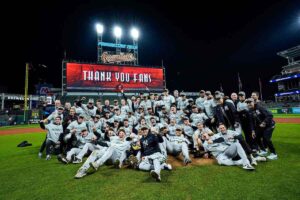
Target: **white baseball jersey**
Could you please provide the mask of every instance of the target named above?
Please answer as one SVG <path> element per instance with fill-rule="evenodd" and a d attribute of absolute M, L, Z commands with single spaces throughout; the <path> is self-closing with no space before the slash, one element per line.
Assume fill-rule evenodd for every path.
<path fill-rule="evenodd" d="M 51 123 L 46 125 L 45 124 L 45 129 L 48 131 L 47 136 L 47 140 L 50 140 L 56 143 L 58 142 L 60 134 L 63 133 L 63 128 L 61 124 L 58 125 L 53 123 Z"/>

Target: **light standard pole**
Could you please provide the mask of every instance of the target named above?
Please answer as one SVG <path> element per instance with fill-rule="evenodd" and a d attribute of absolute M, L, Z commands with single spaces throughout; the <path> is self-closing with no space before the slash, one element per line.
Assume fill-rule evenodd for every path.
<path fill-rule="evenodd" d="M 116 38 L 116 54 L 119 55 L 121 51 L 120 44 L 121 42 L 122 30 L 119 26 L 115 26 L 114 29 L 114 34 Z"/>
<path fill-rule="evenodd" d="M 28 100 L 27 102 L 28 94 L 28 87 L 29 71 L 29 63 L 26 63 L 25 72 L 25 87 L 24 102 L 24 124 L 26 120 L 26 115 L 28 108 Z"/>
<path fill-rule="evenodd" d="M 101 24 L 96 24 L 97 38 L 97 61 L 98 63 L 102 63 L 101 54 L 102 56 L 102 37 L 104 29 L 103 25 Z"/>

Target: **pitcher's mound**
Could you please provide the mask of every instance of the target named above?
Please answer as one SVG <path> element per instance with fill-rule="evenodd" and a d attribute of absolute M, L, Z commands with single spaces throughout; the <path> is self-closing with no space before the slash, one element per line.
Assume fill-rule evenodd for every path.
<path fill-rule="evenodd" d="M 210 165 L 215 163 L 217 162 L 213 159 L 209 158 L 210 159 L 200 158 L 193 158 L 192 155 L 190 157 L 192 161 L 193 162 L 188 165 L 191 166 L 195 166 L 206 165 Z M 173 155 L 168 155 L 167 163 L 171 164 L 173 168 L 180 167 L 181 167 L 185 166 L 183 162 L 184 159 L 182 155 L 181 155 L 177 157 L 171 156 Z"/>

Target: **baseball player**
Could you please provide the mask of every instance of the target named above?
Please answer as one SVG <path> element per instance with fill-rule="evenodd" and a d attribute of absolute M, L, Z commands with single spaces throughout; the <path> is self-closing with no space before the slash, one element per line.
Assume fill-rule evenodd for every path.
<path fill-rule="evenodd" d="M 159 134 L 152 134 L 147 126 L 143 126 L 141 130 L 143 134 L 142 138 L 140 139 L 141 149 L 141 160 L 142 160 L 139 165 L 139 169 L 142 170 L 148 171 L 151 169 L 155 169 L 150 171 L 150 175 L 154 178 L 159 182 L 161 181 L 160 171 L 163 169 L 171 170 L 172 169 L 171 165 L 165 164 L 166 158 L 161 152 L 158 144 L 163 142 L 164 141 L 161 135 Z"/>
<path fill-rule="evenodd" d="M 270 155 L 266 157 L 271 160 L 275 160 L 278 159 L 274 146 L 271 139 L 275 126 L 275 122 L 274 122 L 272 113 L 257 103 L 255 105 L 255 100 L 251 98 L 250 98 L 246 100 L 249 109 L 250 109 L 255 129 L 255 133 L 253 134 L 253 138 L 255 138 L 257 143 L 262 151 L 257 154 L 261 156 L 266 156 L 267 154 L 266 150 L 263 144 L 262 143 L 262 138 L 270 151 Z"/>
<path fill-rule="evenodd" d="M 237 104 L 237 112 L 238 112 L 241 123 L 241 126 L 244 133 L 245 138 L 247 143 L 253 150 L 257 150 L 257 145 L 253 137 L 252 138 L 252 134 L 255 134 L 255 132 L 253 124 L 253 120 L 250 114 L 250 112 L 246 102 L 245 101 L 245 92 L 242 91 L 238 93 L 239 101 Z"/>
<path fill-rule="evenodd" d="M 90 164 L 103 156 L 108 148 L 107 142 L 110 142 L 110 138 L 114 136 L 115 136 L 115 134 L 112 128 L 108 128 L 106 132 L 105 133 L 105 137 L 100 140 L 99 142 L 102 146 L 99 145 L 99 149 L 94 150 L 84 163 L 79 169 L 76 174 L 74 178 L 76 178 L 78 179 L 83 177 L 87 175 L 87 171 L 89 170 L 90 166 Z"/>
<path fill-rule="evenodd" d="M 164 103 L 165 107 L 166 105 L 166 110 L 169 111 L 171 106 L 171 105 L 175 103 L 175 98 L 171 95 L 169 95 L 169 90 L 167 89 L 165 89 L 163 93 L 162 101 L 163 99 Z"/>
<path fill-rule="evenodd" d="M 203 149 L 203 141 L 204 143 L 203 137 L 202 137 L 204 133 L 206 133 L 210 136 L 212 136 L 214 134 L 209 128 L 204 126 L 203 122 L 198 122 L 197 125 L 197 129 L 194 133 L 193 136 L 193 140 L 194 148 L 196 149 L 195 156 L 196 157 L 201 157 L 203 153 L 199 150 Z"/>
<path fill-rule="evenodd" d="M 196 127 L 197 123 L 200 122 L 205 123 L 208 118 L 206 114 L 202 112 L 203 113 L 199 113 L 199 111 L 196 105 L 195 104 L 192 108 L 192 115 L 191 113 L 190 118 L 192 122 L 192 126 Z"/>
<path fill-rule="evenodd" d="M 126 151 L 130 149 L 130 142 L 126 140 L 126 134 L 124 130 L 122 129 L 121 128 L 118 132 L 118 136 L 110 138 L 110 142 L 107 142 L 108 148 L 105 152 L 101 158 L 91 163 L 90 164 L 93 170 L 97 171 L 99 167 L 103 165 L 106 161 L 110 159 L 114 164 L 116 168 L 121 168 L 124 160 L 126 159 Z"/>
<path fill-rule="evenodd" d="M 186 95 L 183 91 L 182 93 L 181 91 L 180 96 L 177 100 L 177 107 L 179 110 L 183 110 L 187 107 L 188 103 L 188 98 L 187 100 Z"/>
<path fill-rule="evenodd" d="M 41 120 L 40 125 L 41 128 L 47 130 L 47 134 L 46 139 L 43 143 L 41 147 L 38 155 L 41 159 L 42 155 L 42 153 L 44 150 L 45 147 L 46 149 L 46 160 L 50 160 L 51 158 L 51 147 L 55 147 L 59 148 L 59 143 L 60 145 L 59 138 L 60 136 L 63 132 L 63 128 L 61 124 L 61 118 L 60 116 L 56 116 L 54 120 L 54 123 L 50 123 L 46 125 L 44 123 L 46 122 L 43 120 Z"/>
<path fill-rule="evenodd" d="M 79 105 L 83 110 L 84 111 L 83 114 L 84 114 L 86 119 L 89 120 L 91 117 L 96 115 L 97 107 L 94 106 L 94 99 L 89 99 L 88 104 L 83 104 L 82 101 L 85 100 L 85 97 L 83 97 L 80 102 L 79 100 L 77 103 L 78 107 Z"/>
<path fill-rule="evenodd" d="M 188 150 L 188 146 L 190 143 L 187 139 L 182 136 L 183 131 L 181 127 L 177 127 L 176 130 L 176 135 L 171 137 L 167 135 L 165 140 L 167 152 L 172 155 L 177 156 L 181 153 L 183 154 L 184 160 L 184 164 L 187 165 L 190 163 L 191 163 L 191 159 L 190 159 Z"/>
<path fill-rule="evenodd" d="M 204 101 L 206 100 L 205 91 L 203 90 L 201 90 L 199 94 L 199 98 L 197 98 L 195 103 L 197 107 L 203 110 L 204 108 Z"/>
<path fill-rule="evenodd" d="M 80 135 L 76 135 L 76 132 L 72 132 L 71 134 L 74 134 L 76 136 L 76 142 L 75 147 L 73 147 L 69 152 L 68 150 L 67 155 L 64 159 L 64 157 L 58 157 L 58 160 L 65 164 L 72 162 L 75 164 L 80 163 L 82 162 L 82 158 L 86 155 L 89 150 L 92 151 L 96 148 L 95 147 L 93 144 L 90 144 L 98 138 L 94 135 L 95 134 L 89 132 L 87 128 L 83 128 L 85 129 L 82 129 Z"/>

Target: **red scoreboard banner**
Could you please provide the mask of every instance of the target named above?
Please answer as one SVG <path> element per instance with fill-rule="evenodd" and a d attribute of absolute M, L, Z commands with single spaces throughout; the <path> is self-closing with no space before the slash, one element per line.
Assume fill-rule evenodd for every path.
<path fill-rule="evenodd" d="M 101 91 L 120 91 L 122 88 L 125 91 L 161 91 L 165 87 L 164 82 L 164 68 L 152 68 L 142 67 L 124 66 L 95 64 L 93 64 L 66 63 L 66 68 L 67 90 L 78 90 Z"/>

